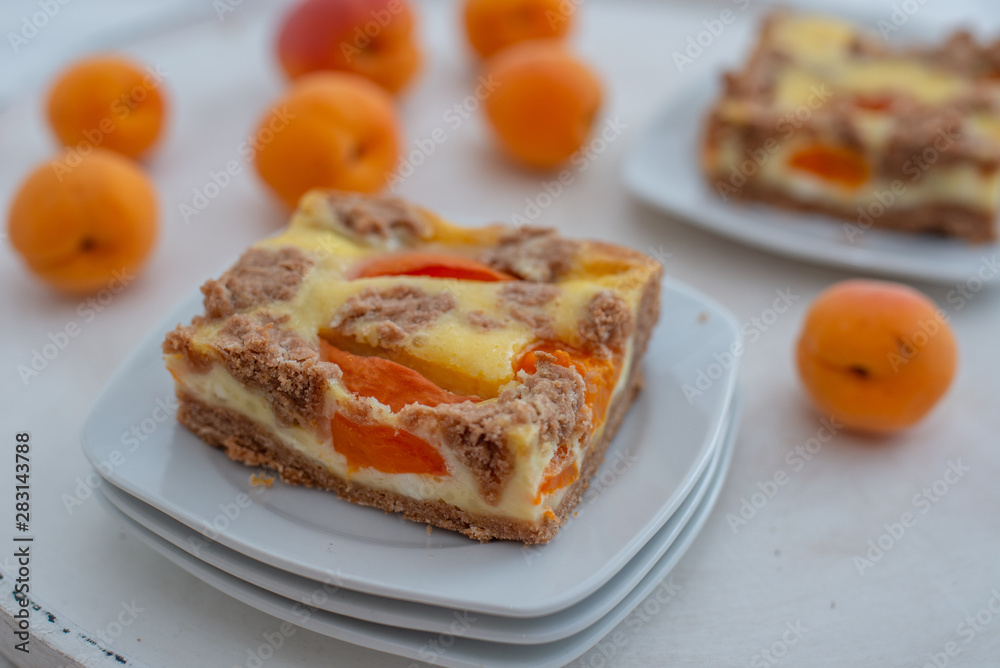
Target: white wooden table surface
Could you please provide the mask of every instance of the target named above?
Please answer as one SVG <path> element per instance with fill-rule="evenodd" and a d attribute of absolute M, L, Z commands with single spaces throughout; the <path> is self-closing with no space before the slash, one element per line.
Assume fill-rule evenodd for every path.
<path fill-rule="evenodd" d="M 740 52 L 764 3 L 754 0 L 643 3 L 586 1 L 574 44 L 600 70 L 609 91 L 605 118 L 618 119 L 624 130 L 543 210 L 539 221 L 576 235 L 606 238 L 662 254 L 667 272 L 721 300 L 745 322 L 748 344 L 741 374 L 746 412 L 729 481 L 702 535 L 671 576 L 676 593 L 665 606 L 651 600 L 576 664 L 580 666 L 989 666 L 1000 665 L 1000 337 L 1000 290 L 988 286 L 960 302 L 951 287 L 921 286 L 950 313 L 961 347 L 961 367 L 953 389 L 929 420 L 904 436 L 878 442 L 840 433 L 814 453 L 807 452 L 823 426 L 803 398 L 792 364 L 792 349 L 806 306 L 821 289 L 848 274 L 756 252 L 691 228 L 637 204 L 620 186 L 623 157 L 661 104 L 689 77 L 714 77 L 721 62 Z M 281 623 L 224 596 L 159 557 L 126 533 L 88 493 L 88 466 L 79 448 L 80 427 L 98 391 L 137 340 L 170 308 L 254 240 L 280 226 L 284 217 L 247 169 L 187 226 L 177 209 L 227 161 L 281 83 L 269 51 L 275 8 L 246 0 L 220 22 L 209 9 L 204 23 L 127 48 L 177 74 L 168 80 L 174 107 L 169 138 L 149 165 L 162 197 L 162 235 L 148 271 L 91 317 L 79 300 L 56 297 L 25 273 L 6 242 L 0 252 L 0 404 L 3 417 L 0 435 L 0 543 L 12 545 L 13 437 L 23 429 L 32 432 L 32 591 L 58 618 L 145 666 L 247 666 L 249 651 Z M 420 25 L 431 51 L 424 75 L 402 103 L 409 140 L 426 138 L 439 126 L 448 137 L 398 191 L 461 222 L 509 220 L 543 192 L 543 178 L 514 168 L 495 157 L 475 116 L 452 128 L 442 114 L 471 91 L 475 77 L 461 48 L 454 3 L 437 1 L 423 4 Z M 174 6 L 165 0 L 137 4 L 119 0 L 76 0 L 67 4 L 16 54 L 6 36 L 0 44 L 0 102 L 13 103 L 0 112 L 0 206 L 4 209 L 25 170 L 53 150 L 40 117 L 40 92 L 53 68 L 75 49 L 102 43 L 102 30 L 118 30 L 138 18 Z M 266 666 L 409 666 L 413 663 L 299 630 L 266 662 Z M 854 3 L 891 22 L 894 6 L 920 7 L 914 19 L 943 29 L 961 20 L 998 31 L 1000 19 L 995 2 L 900 1 Z M 259 68 L 259 86 L 227 92 L 217 106 L 205 105 L 216 85 L 211 72 L 234 53 L 253 53 L 246 66 Z M 81 332 L 27 385 L 17 370 L 71 321 Z M 672 58 L 727 8 L 736 19 L 681 73 Z M 38 0 L 21 0 L 0 6 L 0 37 L 21 29 L 23 18 L 40 10 Z M 218 60 L 189 64 L 176 42 L 206 44 Z M 794 294 L 793 308 L 773 319 L 769 310 L 779 290 Z M 0 652 L 13 657 L 13 635 L 0 623 Z M 880 539 L 888 548 L 866 567 L 858 562 Z M 58 665 L 37 652 L 17 665 Z M 894 526 L 907 511 L 917 518 L 900 536 Z M 960 464 L 964 474 L 945 484 L 946 471 Z M 211 129 L 194 143 L 189 134 L 194 127 Z M 788 477 L 781 486 L 770 483 L 780 471 Z"/>

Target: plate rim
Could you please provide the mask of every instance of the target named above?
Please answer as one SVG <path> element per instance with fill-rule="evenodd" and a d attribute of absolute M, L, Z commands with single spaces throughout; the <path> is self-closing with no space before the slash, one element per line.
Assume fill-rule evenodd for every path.
<path fill-rule="evenodd" d="M 372 634 L 418 634 L 422 633 L 349 618 L 331 612 L 319 611 L 307 616 L 304 624 L 275 613 L 273 605 L 256 605 L 262 599 L 279 599 L 294 603 L 290 600 L 251 584 L 195 558 L 175 547 L 112 506 L 109 510 L 121 516 L 139 540 L 183 570 L 217 590 L 253 608 L 325 636 L 378 651 L 417 660 L 427 660 L 412 648 L 417 645 L 417 639 L 412 639 L 409 647 L 404 647 L 406 641 L 371 638 Z M 642 579 L 612 611 L 575 635 L 551 643 L 519 646 L 519 651 L 528 651 L 561 643 L 572 643 L 558 656 L 549 657 L 543 662 L 529 664 L 541 668 L 557 668 L 577 658 L 593 647 L 645 600 L 679 562 L 700 534 L 712 513 L 724 487 L 732 462 L 739 431 L 737 420 L 727 442 L 722 444 L 722 457 L 714 479 L 691 519 L 678 536 L 679 550 L 661 556 Z M 437 664 L 451 668 L 471 668 L 484 666 L 482 660 L 461 660 L 444 653 L 434 657 Z M 314 620 L 317 615 L 320 619 L 339 618 L 367 627 L 367 633 L 347 630 L 335 635 L 328 632 L 337 625 L 329 620 L 322 626 Z M 505 644 L 471 639 L 455 635 L 452 647 L 469 643 L 483 647 L 505 648 Z M 228 587 L 219 585 L 192 571 L 183 564 L 228 583 Z M 238 596 L 227 589 L 249 590 L 251 595 Z M 526 664 L 522 661 L 504 663 L 503 668 Z M 111 506 L 110 502 L 100 494 L 101 503 Z M 440 634 L 429 634 L 427 638 L 439 638 Z"/>

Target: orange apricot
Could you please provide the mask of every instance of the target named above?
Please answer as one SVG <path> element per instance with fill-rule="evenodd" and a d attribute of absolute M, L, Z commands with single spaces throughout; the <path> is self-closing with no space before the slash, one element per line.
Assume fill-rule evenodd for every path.
<path fill-rule="evenodd" d="M 31 173 L 16 192 L 9 213 L 9 232 L 13 246 L 32 272 L 57 289 L 69 293 L 90 293 L 109 286 L 115 280 L 126 284 L 143 265 L 153 246 L 157 231 L 158 212 L 156 196 L 152 182 L 131 160 L 111 151 L 96 149 L 84 157 L 69 152 L 58 161 L 43 163 Z"/>
<path fill-rule="evenodd" d="M 486 75 L 495 82 L 495 89 L 484 101 L 486 116 L 504 152 L 518 161 L 537 168 L 552 168 L 569 159 L 586 141 L 602 102 L 602 86 L 592 70 L 557 42 L 546 40 L 521 42 L 500 52 L 486 64 Z"/>
<path fill-rule="evenodd" d="M 400 91 L 414 76 L 419 69 L 422 57 L 416 41 L 414 14 L 409 0 L 307 0 L 295 6 L 287 15 L 278 36 L 277 51 L 282 66 L 289 78 L 295 79 L 309 73 L 322 70 L 340 70 L 364 76 L 393 93 Z"/>
<path fill-rule="evenodd" d="M 556 460 L 554 458 L 546 468 L 534 499 L 534 504 L 539 506 L 544 496 L 568 486 L 576 481 L 579 477 L 579 467 L 576 461 L 572 461 L 571 463 L 560 468 L 555 467 Z"/>
<path fill-rule="evenodd" d="M 257 130 L 259 148 L 255 155 L 255 165 L 260 178 L 289 206 L 293 208 L 303 194 L 314 187 L 370 193 L 382 190 L 397 162 L 401 145 L 400 124 L 393 100 L 385 90 L 363 77 L 341 72 L 319 72 L 302 77 L 265 115 Z"/>
<path fill-rule="evenodd" d="M 409 404 L 416 403 L 429 406 L 480 400 L 476 397 L 463 396 L 446 391 L 416 371 L 393 361 L 379 357 L 355 355 L 340 349 L 321 338 L 320 343 L 321 356 L 323 360 L 337 364 L 343 372 L 343 382 L 348 390 L 362 397 L 373 397 L 393 411 L 398 411 Z"/>
<path fill-rule="evenodd" d="M 386 473 L 410 473 L 439 476 L 448 475 L 447 465 L 440 453 L 429 443 L 408 432 L 381 424 L 362 424 L 351 420 L 337 413 L 330 422 L 334 450 L 346 457 L 350 471 L 368 467 Z M 396 412 L 413 402 L 429 406 L 480 400 L 475 397 L 462 396 L 444 390 L 416 371 L 392 361 L 376 357 L 354 355 L 338 348 L 320 338 L 320 353 L 323 360 L 337 364 L 343 372 L 343 381 L 348 390 L 362 397 L 373 397 Z"/>
<path fill-rule="evenodd" d="M 563 39 L 571 30 L 575 6 L 563 0 L 466 0 L 463 12 L 466 35 L 473 49 L 482 57 L 489 57 L 504 48 L 523 41 L 537 39 Z"/>
<path fill-rule="evenodd" d="M 447 464 L 442 456 L 434 446 L 412 434 L 383 424 L 362 424 L 351 420 L 338 413 L 330 420 L 333 449 L 346 457 L 349 471 L 367 468 L 390 474 L 409 473 L 441 477 L 448 474 Z"/>
<path fill-rule="evenodd" d="M 872 433 L 890 433 L 910 427 L 920 421 L 938 402 L 950 386 L 957 368 L 957 344 L 946 317 L 929 298 L 908 286 L 888 282 L 858 279 L 838 283 L 823 292 L 810 307 L 797 346 L 797 365 L 805 389 L 819 410 L 855 430 Z"/>
<path fill-rule="evenodd" d="M 865 156 L 853 148 L 835 145 L 816 144 L 805 147 L 795 152 L 789 159 L 788 163 L 791 168 L 808 173 L 829 183 L 851 190 L 859 188 L 868 181 L 871 170 Z"/>
<path fill-rule="evenodd" d="M 132 158 L 146 154 L 161 136 L 165 122 L 166 103 L 162 88 L 162 74 L 152 68 L 143 69 L 141 65 L 119 56 L 100 56 L 82 60 L 63 72 L 54 83 L 48 94 L 47 107 L 48 120 L 58 140 L 67 147 L 78 147 L 81 151 L 96 147 L 112 150 Z"/>
<path fill-rule="evenodd" d="M 488 282 L 515 280 L 513 276 L 496 270 L 489 266 L 469 258 L 441 253 L 409 251 L 407 252 L 381 255 L 363 262 L 355 277 L 362 278 L 399 275 L 420 276 Z"/>

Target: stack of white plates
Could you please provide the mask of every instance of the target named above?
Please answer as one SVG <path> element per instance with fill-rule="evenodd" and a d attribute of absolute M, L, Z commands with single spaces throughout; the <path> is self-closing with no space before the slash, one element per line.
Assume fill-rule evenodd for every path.
<path fill-rule="evenodd" d="M 113 377 L 96 404 L 84 428 L 84 452 L 108 484 L 100 486 L 110 507 L 145 543 L 197 578 L 257 609 L 322 634 L 375 649 L 446 666 L 562 666 L 593 646 L 652 592 L 689 547 L 710 512 L 727 472 L 739 417 L 734 398 L 738 361 L 739 326 L 722 307 L 687 287 L 669 280 L 664 283 L 662 316 L 643 365 L 647 383 L 575 513 L 549 545 L 529 546 L 509 542 L 477 543 L 462 536 L 345 502 L 330 493 L 289 486 L 277 481 L 270 487 L 251 484 L 251 471 L 201 442 L 173 420 L 173 382 L 163 367 L 159 346 L 166 331 L 200 311 L 199 297 L 193 297 L 152 332 Z"/>

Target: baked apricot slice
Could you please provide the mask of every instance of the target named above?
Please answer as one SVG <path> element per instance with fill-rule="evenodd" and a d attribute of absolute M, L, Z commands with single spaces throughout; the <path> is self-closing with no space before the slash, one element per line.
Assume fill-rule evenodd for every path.
<path fill-rule="evenodd" d="M 500 389 L 494 382 L 473 376 L 461 369 L 443 365 L 420 357 L 404 348 L 389 349 L 370 344 L 334 329 L 325 327 L 320 329 L 320 338 L 340 349 L 362 357 L 379 358 L 389 360 L 416 372 L 436 385 L 456 394 L 486 398 L 496 397 Z"/>
<path fill-rule="evenodd" d="M 578 479 L 580 472 L 578 464 L 575 460 L 567 462 L 568 456 L 568 447 L 563 443 L 559 447 L 543 473 L 543 477 L 534 499 L 534 504 L 539 505 L 545 496 L 570 485 Z"/>
<path fill-rule="evenodd" d="M 545 342 L 532 347 L 515 366 L 515 373 L 522 370 L 529 374 L 535 373 L 537 368 L 537 352 L 546 352 L 556 357 L 555 364 L 569 368 L 575 368 L 585 381 L 585 402 L 592 411 L 594 432 L 603 423 L 620 373 L 621 355 L 617 354 L 609 358 L 595 356 L 558 342 Z M 543 497 L 575 482 L 580 474 L 578 463 L 574 460 L 568 462 L 568 448 L 563 444 L 559 448 L 546 468 L 534 500 L 536 505 L 541 503 Z"/>
<path fill-rule="evenodd" d="M 381 424 L 362 424 L 337 413 L 331 421 L 332 444 L 335 450 L 346 457 L 350 471 L 368 467 L 389 474 L 406 473 L 440 476 L 448 474 L 446 461 L 433 446 L 411 433 Z M 454 394 L 442 389 L 415 371 L 386 359 L 353 355 L 320 339 L 321 359 L 337 364 L 343 372 L 343 382 L 349 391 L 362 396 L 373 397 L 396 412 L 412 402 L 434 407 L 443 403 L 460 403 L 479 399 Z"/>
<path fill-rule="evenodd" d="M 811 174 L 825 181 L 850 189 L 857 189 L 869 180 L 870 168 L 864 155 L 849 147 L 821 144 L 814 144 L 796 151 L 789 159 L 788 163 L 791 168 Z"/>
<path fill-rule="evenodd" d="M 335 450 L 347 458 L 348 468 L 352 471 L 364 468 L 371 468 L 388 474 L 410 473 L 435 476 L 443 476 L 448 474 L 447 464 L 439 452 L 427 442 L 407 432 L 380 424 L 359 424 L 337 413 L 331 421 L 332 441 Z"/>
<path fill-rule="evenodd" d="M 456 394 L 443 389 L 416 371 L 393 361 L 379 357 L 355 355 L 340 349 L 321 339 L 320 343 L 322 359 L 337 364 L 343 372 L 343 383 L 348 390 L 360 396 L 373 397 L 397 412 L 408 404 L 417 403 L 433 407 L 443 403 L 461 403 L 467 401 L 479 401 L 478 397 L 473 397 Z"/>
<path fill-rule="evenodd" d="M 604 420 L 619 376 L 621 355 L 615 355 L 608 358 L 595 356 L 556 342 L 547 342 L 535 346 L 523 356 L 515 367 L 515 373 L 522 370 L 530 374 L 536 373 L 537 352 L 545 352 L 554 355 L 556 359 L 555 363 L 568 368 L 573 367 L 580 373 L 586 385 L 585 402 L 592 411 L 595 431 Z"/>
<path fill-rule="evenodd" d="M 432 277 L 474 281 L 491 282 L 515 280 L 513 276 L 496 270 L 477 261 L 459 256 L 440 253 L 408 252 L 396 254 L 383 255 L 364 262 L 356 275 L 357 278 L 403 275 Z"/>

